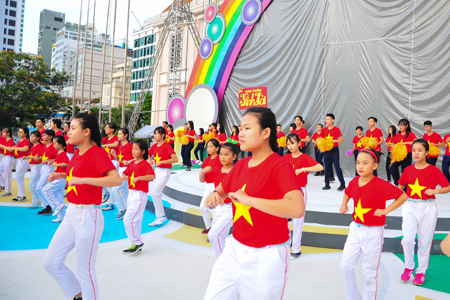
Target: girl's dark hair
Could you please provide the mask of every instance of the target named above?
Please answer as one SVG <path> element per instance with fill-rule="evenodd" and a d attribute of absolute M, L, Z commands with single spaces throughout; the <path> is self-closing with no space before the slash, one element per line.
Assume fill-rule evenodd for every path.
<path fill-rule="evenodd" d="M 237 146 L 232 143 L 227 142 L 225 143 L 221 146 L 221 149 L 223 149 L 225 148 L 229 150 L 235 155 L 236 155 L 236 160 L 233 162 L 236 163 L 238 159 L 238 150 Z"/>
<path fill-rule="evenodd" d="M 61 127 L 62 121 L 59 119 L 52 119 L 52 123 L 56 125 L 59 130 Z"/>
<path fill-rule="evenodd" d="M 296 118 L 299 118 L 302 123 L 305 123 L 304 118 L 303 120 L 302 116 L 298 116 L 298 115 L 294 117 L 294 121 Z"/>
<path fill-rule="evenodd" d="M 392 126 L 389 126 L 387 136 L 394 137 L 396 135 L 397 131 L 396 127 L 394 125 L 390 125 Z M 392 136 L 389 132 L 389 129 L 392 129 Z"/>
<path fill-rule="evenodd" d="M 54 136 L 55 138 L 55 134 L 54 130 L 50 129 L 46 129 L 48 130 L 45 130 L 43 134 L 45 134 L 52 137 L 52 140 Z"/>
<path fill-rule="evenodd" d="M 218 128 L 216 126 L 216 129 L 219 135 L 220 134 L 225 133 L 224 126 L 221 125 L 223 124 L 217 124 L 221 126 Z"/>
<path fill-rule="evenodd" d="M 20 127 L 20 130 L 21 128 L 26 135 L 26 139 L 29 139 L 29 129 L 26 127 Z"/>
<path fill-rule="evenodd" d="M 219 152 L 220 151 L 220 144 L 218 140 L 216 139 L 210 139 L 206 144 L 206 148 L 210 142 L 211 143 L 212 143 L 215 148 L 219 148 L 219 150 L 216 152 Z"/>
<path fill-rule="evenodd" d="M 167 128 L 170 128 L 173 132 L 173 127 L 170 123 L 168 126 L 167 124 Z"/>
<path fill-rule="evenodd" d="M 12 138 L 12 129 L 9 127 L 4 127 L 3 130 L 6 130 L 8 132 L 10 137 Z"/>
<path fill-rule="evenodd" d="M 296 127 L 295 123 L 291 123 L 290 126 L 291 128 L 296 129 Z"/>
<path fill-rule="evenodd" d="M 91 134 L 90 137 L 93 142 L 100 148 L 101 146 L 101 135 L 99 126 L 98 121 L 96 117 L 90 114 L 86 113 L 80 113 L 76 115 L 74 119 L 79 119 L 80 123 L 82 129 L 90 129 Z M 114 123 L 109 123 L 106 125 L 111 126 L 108 124 L 112 124 Z"/>
<path fill-rule="evenodd" d="M 385 155 L 380 151 L 378 152 L 373 149 L 374 148 L 369 147 L 365 149 L 371 150 L 371 152 L 365 151 L 361 151 L 358 153 L 366 153 L 372 156 L 374 160 L 375 164 L 378 159 L 378 164 L 382 163 L 381 162 L 380 159 L 382 155 Z M 373 155 L 372 153 L 373 151 Z"/>
<path fill-rule="evenodd" d="M 199 135 L 203 135 L 204 133 L 204 129 L 203 128 L 199 128 Z"/>
<path fill-rule="evenodd" d="M 425 148 L 426 152 L 429 152 L 429 144 L 426 140 L 422 139 L 416 139 L 412 144 L 411 148 L 412 146 L 413 148 L 414 144 L 419 143 Z"/>
<path fill-rule="evenodd" d="M 145 151 L 143 155 L 143 159 L 146 160 L 148 160 L 148 145 L 146 141 L 141 139 L 140 139 L 133 141 L 133 144 L 135 144 L 139 146 L 140 150 Z M 163 128 L 162 125 L 161 128 Z"/>
<path fill-rule="evenodd" d="M 293 134 L 290 134 L 286 137 L 287 141 L 288 141 L 293 144 L 294 142 L 299 143 L 299 149 L 303 148 L 301 146 L 301 141 L 299 137 L 296 133 L 291 133 Z"/>
<path fill-rule="evenodd" d="M 166 136 L 166 132 L 164 128 L 165 127 L 159 126 L 156 129 L 155 127 L 154 133 L 158 132 L 160 135 L 164 135 L 163 141 L 164 140 Z"/>
<path fill-rule="evenodd" d="M 363 127 L 361 126 L 357 126 L 355 130 L 361 129 L 359 130 L 363 131 Z"/>
<path fill-rule="evenodd" d="M 276 123 L 276 118 L 273 112 L 269 108 L 259 107 L 251 107 L 245 112 L 244 116 L 248 114 L 253 114 L 258 120 L 260 126 L 262 130 L 269 128 L 270 130 L 269 144 L 273 152 L 278 152 L 277 134 L 276 129 L 277 121 Z"/>
<path fill-rule="evenodd" d="M 107 126 L 112 129 L 113 129 L 113 132 L 115 132 L 117 128 L 117 125 L 116 124 L 111 122 L 112 123 L 107 123 Z"/>
<path fill-rule="evenodd" d="M 187 123 L 189 128 L 192 130 L 194 129 L 194 125 L 193 121 L 189 120 Z"/>
<path fill-rule="evenodd" d="M 38 140 L 38 143 L 42 145 L 41 140 L 40 142 L 41 136 L 41 135 L 39 131 L 37 130 L 34 131 L 30 133 L 30 135 L 34 135 Z"/>
<path fill-rule="evenodd" d="M 125 134 L 126 138 L 126 139 L 129 143 L 129 132 L 128 128 L 127 128 L 123 127 L 125 128 L 120 128 L 119 131 L 121 131 L 124 136 Z"/>
<path fill-rule="evenodd" d="M 65 122 L 66 126 L 67 124 L 70 129 L 70 122 Z"/>
<path fill-rule="evenodd" d="M 237 125 L 233 125 L 233 127 L 232 128 L 236 130 L 236 135 L 240 134 L 239 133 L 239 127 Z"/>
<path fill-rule="evenodd" d="M 63 146 L 64 151 L 66 151 L 66 145 L 67 147 L 65 139 L 63 136 L 55 136 L 53 139 L 54 141 L 55 139 L 57 143 Z"/>
<path fill-rule="evenodd" d="M 210 125 L 214 127 L 214 129 L 217 129 L 217 123 L 211 123 Z"/>
<path fill-rule="evenodd" d="M 398 125 L 401 125 L 399 124 L 406 126 L 406 138 L 408 138 L 410 131 L 411 133 L 411 128 L 409 120 L 405 119 L 401 119 L 400 121 L 399 119 Z"/>

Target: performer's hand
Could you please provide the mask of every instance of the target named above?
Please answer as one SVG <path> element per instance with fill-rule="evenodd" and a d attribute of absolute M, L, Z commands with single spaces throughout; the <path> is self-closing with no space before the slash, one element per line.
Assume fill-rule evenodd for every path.
<path fill-rule="evenodd" d="M 52 164 L 53 167 L 57 167 L 57 163 L 54 161 Z"/>
<path fill-rule="evenodd" d="M 251 198 L 253 197 L 248 196 L 245 192 L 240 189 L 239 190 L 233 193 L 229 193 L 229 198 L 233 200 L 234 202 L 238 202 L 243 204 L 246 205 L 251 206 Z"/>
<path fill-rule="evenodd" d="M 74 177 L 72 177 L 72 178 L 68 183 L 69 186 L 72 186 L 85 184 L 84 182 L 84 178 Z"/>
<path fill-rule="evenodd" d="M 154 165 L 155 164 L 154 160 L 150 159 L 148 159 L 148 161 L 150 165 Z"/>
<path fill-rule="evenodd" d="M 437 193 L 437 190 L 435 189 L 428 189 L 425 191 L 425 195 L 426 194 L 429 196 L 431 196 Z"/>
<path fill-rule="evenodd" d="M 213 192 L 206 198 L 205 203 L 206 206 L 213 209 L 217 207 L 218 206 L 223 204 L 223 201 L 221 197 L 218 192 Z"/>
<path fill-rule="evenodd" d="M 387 211 L 384 209 L 378 209 L 374 212 L 374 216 L 378 216 L 379 217 L 387 215 Z"/>
<path fill-rule="evenodd" d="M 48 177 L 48 181 L 51 182 L 52 182 L 57 179 L 56 177 L 56 173 L 50 173 Z"/>
<path fill-rule="evenodd" d="M 348 204 L 342 204 L 340 208 L 340 212 L 341 214 L 346 213 L 350 210 L 349 209 L 347 205 Z"/>
<path fill-rule="evenodd" d="M 161 164 L 161 162 L 157 162 L 159 163 L 155 163 L 155 167 L 159 167 Z"/>
<path fill-rule="evenodd" d="M 212 168 L 209 166 L 205 166 L 207 167 L 203 168 L 201 172 L 206 173 L 212 171 Z"/>
<path fill-rule="evenodd" d="M 140 177 L 135 177 L 134 179 L 133 177 L 132 183 L 136 184 L 140 179 L 138 178 Z"/>

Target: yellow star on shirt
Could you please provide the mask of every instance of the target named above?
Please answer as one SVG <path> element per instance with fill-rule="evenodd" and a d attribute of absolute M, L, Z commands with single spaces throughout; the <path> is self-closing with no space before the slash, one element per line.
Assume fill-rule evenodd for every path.
<path fill-rule="evenodd" d="M 355 207 L 355 222 L 358 217 L 364 224 L 364 214 L 371 210 L 370 208 L 366 209 L 361 207 L 361 200 L 360 198 L 357 207 Z"/>
<path fill-rule="evenodd" d="M 135 177 L 134 176 L 134 172 L 132 172 L 132 174 L 130 178 L 130 184 L 134 189 L 135 187 L 135 183 L 133 183 L 133 181 Z"/>
<path fill-rule="evenodd" d="M 414 185 L 410 184 L 408 184 L 411 190 L 411 197 L 416 194 L 419 195 L 420 198 L 422 198 L 421 191 L 427 188 L 425 187 L 427 186 L 421 186 L 420 187 L 419 182 L 417 177 Z"/>
<path fill-rule="evenodd" d="M 16 148 L 15 153 L 16 158 L 18 155 L 18 150 Z"/>
<path fill-rule="evenodd" d="M 48 157 L 46 157 L 45 152 L 42 157 L 42 163 L 46 161 L 47 159 L 48 161 Z"/>
<path fill-rule="evenodd" d="M 235 208 L 235 213 L 233 222 L 235 223 L 241 216 L 245 218 L 250 225 L 253 226 L 253 224 L 249 210 L 252 207 L 241 203 L 233 201 L 234 204 L 236 209 Z M 246 184 L 245 184 L 242 189 L 242 191 L 245 191 Z"/>
<path fill-rule="evenodd" d="M 68 185 L 67 191 L 67 195 L 70 191 L 74 191 L 77 196 L 78 196 L 77 189 L 76 191 L 76 186 L 72 186 Z M 73 176 L 72 174 L 73 170 L 73 167 L 70 171 L 68 176 L 67 177 L 67 183 L 69 184 Z"/>
<path fill-rule="evenodd" d="M 161 159 L 162 158 L 158 156 L 158 152 L 155 157 L 154 155 L 154 159 L 156 163 L 160 163 L 159 162 Z"/>
<path fill-rule="evenodd" d="M 4 154 L 6 154 L 7 150 L 5 148 L 4 150 Z"/>
<path fill-rule="evenodd" d="M 393 144 L 391 143 L 393 142 L 389 141 L 389 145 Z"/>
<path fill-rule="evenodd" d="M 333 140 L 333 139 L 332 135 L 331 137 L 329 133 L 328 136 L 325 138 L 328 140 Z"/>
<path fill-rule="evenodd" d="M 108 147 L 106 147 L 104 148 L 107 153 L 110 154 L 110 150 L 112 150 Z"/>
<path fill-rule="evenodd" d="M 119 160 L 119 162 L 122 162 L 123 154 L 122 156 L 121 151 L 118 156 Z"/>
<path fill-rule="evenodd" d="M 29 155 L 30 159 L 29 157 L 29 161 L 31 164 L 33 156 L 31 154 Z"/>
<path fill-rule="evenodd" d="M 361 148 L 362 145 L 360 141 L 357 143 L 357 147 L 360 148 Z"/>

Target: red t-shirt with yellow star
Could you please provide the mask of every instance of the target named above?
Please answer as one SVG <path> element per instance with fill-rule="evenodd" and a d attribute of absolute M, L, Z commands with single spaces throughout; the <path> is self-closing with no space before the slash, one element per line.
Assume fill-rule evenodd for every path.
<path fill-rule="evenodd" d="M 167 134 L 168 137 L 173 138 L 175 137 L 175 135 L 173 131 L 169 132 Z M 168 143 L 170 144 L 174 144 L 176 142 L 173 140 L 169 139 Z"/>
<path fill-rule="evenodd" d="M 342 134 L 339 128 L 335 126 L 331 129 L 327 128 L 329 127 L 324 127 L 321 132 L 320 137 L 325 138 L 330 138 L 334 140 L 337 140 L 340 136 L 341 138 Z M 336 147 L 338 147 L 338 143 L 336 141 L 333 146 Z"/>
<path fill-rule="evenodd" d="M 309 135 L 308 131 L 304 128 L 299 128 L 301 129 L 295 129 L 290 132 L 290 134 L 292 134 L 294 133 L 298 135 L 300 139 L 304 139 Z M 302 148 L 306 146 L 305 142 L 301 142 L 301 146 Z"/>
<path fill-rule="evenodd" d="M 117 136 L 113 136 L 110 140 L 108 137 L 104 137 L 101 141 L 101 144 L 112 144 L 119 141 Z M 111 150 L 115 150 L 116 151 L 116 155 L 118 155 L 117 152 L 117 147 L 105 147 L 104 149 L 107 153 L 109 156 L 111 160 L 115 160 L 115 157 L 112 155 Z"/>
<path fill-rule="evenodd" d="M 385 142 L 388 143 L 389 147 L 388 145 L 387 149 L 389 152 L 392 151 L 393 141 L 395 140 L 392 140 L 396 137 L 389 137 L 391 136 L 387 137 Z"/>
<path fill-rule="evenodd" d="M 446 134 L 443 140 L 447 145 L 446 144 L 446 148 L 445 155 L 450 155 L 450 134 Z M 449 142 L 447 142 L 447 139 L 449 139 Z"/>
<path fill-rule="evenodd" d="M 46 130 L 47 129 L 43 129 L 41 130 L 37 130 L 40 132 L 41 136 L 40 140 L 42 143 L 43 139 L 43 135 Z"/>
<path fill-rule="evenodd" d="M 404 193 L 395 186 L 386 181 L 375 176 L 364 186 L 359 186 L 359 180 L 360 176 L 357 176 L 351 181 L 345 190 L 345 194 L 354 200 L 354 210 L 352 217 L 355 222 L 367 226 L 384 226 L 386 223 L 386 216 L 377 217 L 374 214 L 377 209 L 386 209 L 386 201 L 395 199 Z"/>
<path fill-rule="evenodd" d="M 395 143 L 408 142 L 412 142 L 417 138 L 414 133 L 410 132 L 407 138 L 406 137 L 407 134 L 404 134 L 404 136 L 401 132 L 396 134 L 392 141 L 393 145 Z M 408 153 L 412 153 L 412 144 L 407 144 L 406 147 L 407 147 L 407 151 Z"/>
<path fill-rule="evenodd" d="M 63 152 L 57 154 L 55 161 L 58 164 L 67 164 L 69 163 L 69 159 L 66 152 L 63 151 Z M 66 173 L 67 167 L 68 166 L 63 167 L 59 166 L 55 168 L 55 173 Z"/>
<path fill-rule="evenodd" d="M 149 151 L 149 157 L 153 156 L 153 160 L 157 163 L 160 161 L 168 160 L 171 159 L 171 156 L 174 152 L 175 154 L 174 149 L 167 143 L 165 142 L 160 146 L 159 147 L 157 143 L 152 146 Z M 157 167 L 162 168 L 172 169 L 172 164 L 162 164 Z"/>
<path fill-rule="evenodd" d="M 192 136 L 194 136 L 194 138 L 188 137 L 189 141 L 190 141 L 194 142 L 195 140 L 196 133 L 194 129 L 193 129 L 189 131 L 188 130 L 187 135 Z"/>
<path fill-rule="evenodd" d="M 430 135 L 429 136 L 426 132 L 423 136 L 423 139 L 429 142 L 430 143 L 434 144 L 438 144 L 442 143 L 443 139 L 442 138 L 438 133 L 434 132 Z M 438 155 L 433 156 L 431 155 L 426 156 L 429 158 L 432 157 L 438 158 L 440 156 Z"/>
<path fill-rule="evenodd" d="M 226 142 L 227 140 L 227 135 L 224 133 L 220 133 L 222 134 L 216 135 L 216 136 L 220 143 Z"/>
<path fill-rule="evenodd" d="M 372 132 L 371 129 L 368 129 L 366 132 L 366 137 L 373 138 L 377 138 L 377 141 L 380 142 L 383 137 L 383 133 L 382 132 L 379 128 L 375 128 Z M 381 145 L 379 145 L 373 150 L 377 151 L 381 151 Z"/>
<path fill-rule="evenodd" d="M 131 190 L 138 190 L 143 192 L 148 193 L 149 181 L 142 180 L 138 180 L 137 182 L 133 184 L 132 181 L 135 178 L 142 176 L 151 175 L 155 175 L 155 174 L 150 164 L 146 160 L 142 160 L 138 163 L 135 161 L 131 161 L 127 168 L 123 173 L 128 177 L 128 188 Z"/>
<path fill-rule="evenodd" d="M 222 164 L 221 164 L 219 155 L 218 155 L 213 159 L 211 159 L 211 155 L 209 155 L 204 161 L 201 166 L 202 170 L 203 169 L 208 166 L 212 168 L 210 169 L 213 169 L 218 166 L 222 167 Z M 208 183 L 213 183 L 214 181 L 214 179 L 212 175 L 211 174 L 212 171 L 205 173 L 205 182 Z"/>
<path fill-rule="evenodd" d="M 299 156 L 294 158 L 291 153 L 287 154 L 282 157 L 289 163 L 289 165 L 293 166 L 294 172 L 298 169 L 310 167 L 317 165 L 319 163 L 313 159 L 313 158 L 306 154 L 302 154 Z M 303 172 L 296 175 L 296 177 L 301 187 L 306 187 L 308 180 L 307 175 L 308 177 L 309 172 Z"/>
<path fill-rule="evenodd" d="M 355 136 L 353 139 L 352 143 L 355 145 L 355 150 L 359 150 L 364 149 L 364 147 L 361 142 L 361 139 L 365 136 L 357 137 L 359 136 Z"/>
<path fill-rule="evenodd" d="M 53 144 L 49 144 L 51 145 L 43 145 L 40 150 L 39 154 L 42 158 L 41 162 L 42 164 L 46 164 L 47 160 L 51 159 L 55 159 L 58 151 L 54 148 Z"/>
<path fill-rule="evenodd" d="M 41 161 L 36 162 L 32 159 L 35 155 L 39 155 L 41 148 L 44 147 L 43 145 L 38 143 L 39 144 L 33 145 L 32 144 L 30 151 L 30 156 L 29 154 L 30 159 L 29 161 L 31 165 L 41 164 Z"/>
<path fill-rule="evenodd" d="M 75 150 L 75 146 L 72 144 L 68 144 L 68 141 L 69 137 L 67 133 L 64 137 L 66 142 L 66 153 L 68 153 L 73 154 Z"/>
<path fill-rule="evenodd" d="M 398 182 L 399 184 L 404 186 L 407 185 L 407 194 L 409 198 L 421 200 L 436 199 L 435 195 L 429 196 L 424 192 L 428 189 L 435 189 L 438 184 L 442 187 L 445 187 L 449 185 L 449 183 L 444 174 L 436 167 L 430 164 L 426 168 L 422 169 L 418 169 L 413 165 L 407 167 L 403 172 Z"/>
<path fill-rule="evenodd" d="M 79 149 L 77 149 L 71 161 L 70 161 L 66 171 L 68 184 L 72 177 L 89 178 L 95 178 L 104 177 L 109 170 L 116 169 L 105 150 L 95 145 L 89 148 L 83 155 L 79 155 Z M 69 203 L 89 205 L 89 204 L 100 205 L 102 200 L 102 187 L 85 184 L 82 185 L 68 186 L 67 191 L 67 199 Z"/>
<path fill-rule="evenodd" d="M 133 155 L 132 154 L 132 144 L 129 142 L 128 141 L 125 145 L 121 143 L 118 147 L 117 149 L 118 153 L 117 155 L 119 162 L 119 167 L 127 167 L 127 165 L 123 164 L 123 161 L 129 161 L 134 159 Z"/>
<path fill-rule="evenodd" d="M 16 158 L 21 159 L 19 158 L 27 157 L 29 156 L 30 148 L 30 142 L 28 139 L 24 139 L 20 141 L 19 141 L 16 146 L 18 148 L 26 147 L 27 146 L 29 147 L 28 151 L 23 151 L 15 150 Z"/>
<path fill-rule="evenodd" d="M 217 166 L 212 169 L 212 170 L 210 175 L 213 179 L 215 187 L 219 186 L 222 182 L 225 177 L 229 174 L 229 172 L 227 173 L 222 172 L 222 166 Z M 231 199 L 228 197 L 224 200 L 224 204 L 226 204 L 231 203 Z"/>
<path fill-rule="evenodd" d="M 317 132 L 315 132 L 312 137 L 311 139 L 317 142 L 317 141 L 320 136 L 321 135 Z M 317 147 L 317 144 L 315 144 L 315 147 Z"/>
<path fill-rule="evenodd" d="M 228 175 L 222 181 L 223 188 L 226 193 L 235 192 L 242 188 L 249 196 L 271 200 L 278 200 L 283 198 L 286 193 L 295 190 L 302 190 L 295 177 L 294 168 L 276 153 L 273 153 L 257 166 L 249 168 L 250 157 L 242 159 L 235 165 Z M 263 212 L 255 208 L 238 203 L 232 202 L 233 208 L 233 215 L 234 225 L 233 236 L 236 240 L 245 245 L 251 247 L 259 248 L 271 245 L 277 245 L 282 244 L 288 241 L 290 237 L 290 232 L 287 219 L 274 216 Z"/>
<path fill-rule="evenodd" d="M 12 138 L 8 140 L 2 145 L 9 147 L 11 147 L 15 146 L 14 140 Z M 6 149 L 2 149 L 4 150 L 4 153 L 2 153 L 6 156 L 10 156 L 14 157 L 15 154 L 14 151 L 7 151 Z"/>
<path fill-rule="evenodd" d="M 232 135 L 230 136 L 231 140 L 236 141 L 237 141 L 236 145 L 239 146 L 240 146 L 239 137 L 239 136 L 237 133 L 236 135 Z M 278 135 L 277 133 L 277 138 L 279 138 Z M 283 134 L 284 136 L 284 133 Z"/>

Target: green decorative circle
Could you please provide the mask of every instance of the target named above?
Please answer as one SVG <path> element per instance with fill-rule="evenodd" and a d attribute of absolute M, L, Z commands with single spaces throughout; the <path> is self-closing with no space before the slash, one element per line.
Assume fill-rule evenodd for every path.
<path fill-rule="evenodd" d="M 214 44 L 217 44 L 222 38 L 225 32 L 226 22 L 225 24 L 225 19 L 222 14 L 217 14 L 216 18 L 209 24 L 207 26 L 206 31 L 206 35 L 211 38 Z"/>

